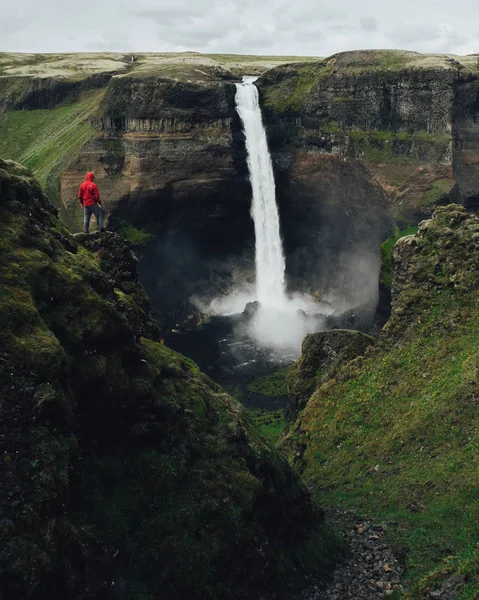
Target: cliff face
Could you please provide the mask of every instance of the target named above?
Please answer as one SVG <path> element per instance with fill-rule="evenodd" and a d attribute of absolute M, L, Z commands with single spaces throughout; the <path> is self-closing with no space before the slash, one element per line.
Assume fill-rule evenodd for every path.
<path fill-rule="evenodd" d="M 247 175 L 244 142 L 239 121 L 234 108 L 235 85 L 214 80 L 185 82 L 152 77 L 115 77 L 109 85 L 94 122 L 99 131 L 82 149 L 80 156 L 61 176 L 61 197 L 65 200 L 67 212 L 78 222 L 79 205 L 75 198 L 78 185 L 87 169 L 94 171 L 110 214 L 110 226 L 121 225 L 126 222 L 140 229 L 147 228 L 156 238 L 146 251 L 142 267 L 142 276 L 154 303 L 170 316 L 194 294 L 218 293 L 231 283 L 231 263 L 241 264 L 243 260 L 253 264 L 252 248 L 253 230 L 249 213 L 251 192 Z"/>
<path fill-rule="evenodd" d="M 431 213 L 431 207 L 454 196 L 467 203 L 476 196 L 479 183 L 476 172 L 475 159 L 476 130 L 479 126 L 476 117 L 479 91 L 477 57 L 426 56 L 411 52 L 393 51 L 343 52 L 315 65 L 290 65 L 271 70 L 261 78 L 260 83 L 272 144 L 279 156 L 288 151 L 296 155 L 303 153 L 328 154 L 356 159 L 366 164 L 372 175 L 386 193 L 394 215 L 400 224 L 417 221 Z M 277 160 L 282 164 L 286 160 L 282 157 Z"/>
<path fill-rule="evenodd" d="M 377 343 L 365 350 L 364 354 L 329 373 L 321 380 L 312 378 L 321 358 L 311 353 L 311 344 L 305 345 L 305 354 L 292 373 L 293 393 L 312 392 L 295 422 L 291 424 L 285 442 L 295 463 L 315 495 L 324 503 L 335 505 L 338 501 L 344 506 L 381 516 L 397 524 L 394 535 L 395 546 L 404 554 L 408 576 L 406 599 L 440 597 L 449 586 L 456 585 L 454 597 L 474 597 L 479 591 L 477 536 L 478 497 L 473 483 L 477 478 L 477 445 L 479 441 L 477 394 L 479 381 L 477 335 L 478 325 L 479 219 L 461 206 L 450 205 L 438 208 L 432 219 L 421 223 L 418 233 L 399 240 L 393 251 L 394 270 L 392 314 Z M 301 372 L 303 362 L 308 369 Z"/>
<path fill-rule="evenodd" d="M 3 106 L 5 110 L 2 119 L 5 137 L 14 142 L 3 149 L 9 155 L 35 165 L 41 163 L 41 178 L 60 211 L 62 220 L 75 231 L 81 230 L 81 209 L 76 198 L 78 186 L 87 171 L 94 170 L 110 219 L 110 228 L 132 225 L 141 230 L 145 228 L 156 238 L 146 251 L 142 272 L 152 298 L 162 311 L 176 321 L 176 308 L 183 303 L 189 311 L 188 299 L 193 295 L 210 291 L 213 295 L 225 289 L 231 281 L 233 270 L 253 265 L 253 228 L 249 213 L 251 192 L 247 177 L 244 141 L 234 105 L 235 62 L 227 69 L 214 59 L 198 55 L 143 55 L 128 63 L 126 56 L 94 56 L 86 63 L 72 57 L 59 58 L 41 77 L 34 75 L 36 65 L 10 66 L 4 70 Z M 45 148 L 23 149 L 27 141 L 44 137 L 52 142 Z M 247 67 L 254 70 L 267 68 L 257 61 Z M 23 136 L 18 130 L 18 122 L 26 129 Z M 42 127 L 40 116 L 51 126 Z"/>
<path fill-rule="evenodd" d="M 294 565 L 314 560 L 314 548 L 321 549 L 323 542 L 305 549 L 311 527 L 321 519 L 311 506 L 308 494 L 282 458 L 271 451 L 248 422 L 242 407 L 199 371 L 195 364 L 160 344 L 157 327 L 149 316 L 149 300 L 137 281 L 136 260 L 128 246 L 116 233 L 73 237 L 61 223 L 36 182 L 25 168 L 9 161 L 0 161 L 0 442 L 2 481 L 0 496 L 0 593 L 3 598 L 67 599 L 102 598 L 248 598 L 294 574 Z"/>

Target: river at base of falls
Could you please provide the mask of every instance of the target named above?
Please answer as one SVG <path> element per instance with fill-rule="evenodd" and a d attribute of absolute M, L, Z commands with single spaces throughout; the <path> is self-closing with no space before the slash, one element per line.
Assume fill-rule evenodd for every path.
<path fill-rule="evenodd" d="M 273 410 L 283 408 L 286 400 L 285 396 L 267 396 L 249 391 L 248 387 L 252 380 L 287 368 L 298 357 L 298 353 L 291 350 L 280 350 L 262 347 L 249 334 L 241 319 L 241 314 L 227 316 L 214 316 L 196 330 L 175 335 L 171 334 L 165 340 L 168 346 L 195 361 L 202 371 L 223 387 L 228 392 L 239 399 L 246 407 Z"/>

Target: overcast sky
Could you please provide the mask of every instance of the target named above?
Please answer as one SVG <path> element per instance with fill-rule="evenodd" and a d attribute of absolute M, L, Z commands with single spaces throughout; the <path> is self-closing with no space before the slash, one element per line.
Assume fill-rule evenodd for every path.
<path fill-rule="evenodd" d="M 0 51 L 36 52 L 107 51 L 127 52 L 134 51 L 180 51 L 191 50 L 204 52 L 327 56 L 340 51 L 364 48 L 400 48 L 426 52 L 447 52 L 462 54 L 479 52 L 479 2 L 475 0 L 361 0 L 162 0 L 101 0 L 82 2 L 78 0 L 0 0 Z"/>

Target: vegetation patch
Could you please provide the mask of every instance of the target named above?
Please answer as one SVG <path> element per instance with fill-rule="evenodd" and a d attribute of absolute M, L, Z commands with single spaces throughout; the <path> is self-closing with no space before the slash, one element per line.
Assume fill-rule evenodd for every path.
<path fill-rule="evenodd" d="M 324 62 L 316 62 L 311 64 L 297 65 L 290 67 L 290 74 L 279 82 L 271 86 L 267 85 L 261 87 L 262 100 L 265 107 L 272 109 L 281 114 L 296 114 L 300 112 L 313 87 L 317 84 L 322 77 L 326 76 L 329 72 Z"/>
<path fill-rule="evenodd" d="M 435 218 L 421 225 L 415 245 L 403 244 L 403 252 L 413 252 L 392 317 L 383 332 L 381 341 L 363 357 L 345 366 L 338 374 L 315 391 L 290 433 L 287 443 L 292 459 L 299 446 L 305 451 L 296 464 L 316 496 L 323 504 L 351 508 L 397 524 L 391 541 L 406 555 L 406 580 L 409 590 L 404 597 L 410 599 L 427 598 L 449 581 L 460 581 L 454 597 L 465 600 L 477 597 L 479 593 L 477 534 L 479 527 L 479 489 L 477 485 L 479 438 L 478 400 L 479 358 L 476 335 L 479 328 L 479 292 L 476 285 L 479 272 L 479 220 L 460 207 L 450 206 L 437 209 Z"/>
<path fill-rule="evenodd" d="M 282 410 L 272 411 L 257 409 L 252 409 L 249 411 L 255 425 L 271 447 L 275 446 L 283 429 L 285 424 L 284 413 Z"/>
<path fill-rule="evenodd" d="M 451 191 L 451 181 L 446 179 L 440 179 L 442 180 L 435 181 L 433 187 L 426 191 L 421 202 L 421 206 L 427 206 L 435 203 L 443 199 L 447 198 Z"/>
<path fill-rule="evenodd" d="M 287 395 L 286 378 L 289 369 L 283 369 L 283 370 L 253 379 L 248 385 L 248 391 L 261 394 L 267 396 L 283 396 Z"/>
<path fill-rule="evenodd" d="M 443 162 L 449 147 L 451 137 L 447 134 L 430 134 L 423 132 L 410 133 L 406 132 L 400 132 L 394 133 L 390 130 L 378 131 L 380 130 L 367 131 L 355 128 L 350 128 L 345 131 L 348 141 L 350 154 L 362 157 L 368 162 L 374 163 L 391 162 L 417 162 L 438 163 Z"/>
<path fill-rule="evenodd" d="M 159 330 L 149 313 L 144 291 L 137 283 L 130 249 L 117 234 L 75 239 L 57 219 L 56 214 L 28 169 L 0 158 L 0 395 L 3 411 L 0 423 L 0 458 L 4 473 L 2 515 L 0 595 L 12 598 L 80 597 L 88 587 L 93 598 L 109 595 L 113 582 L 122 582 L 132 598 L 180 598 L 241 599 L 286 586 L 304 571 L 323 576 L 340 550 L 337 540 L 323 525 L 321 512 L 313 507 L 308 492 L 282 455 L 272 450 L 243 408 L 202 372 L 197 365 L 161 343 Z M 271 429 L 280 427 L 277 422 L 266 424 Z"/>
<path fill-rule="evenodd" d="M 120 234 L 126 239 L 134 246 L 143 246 L 145 245 L 154 238 L 154 235 L 147 232 L 143 229 L 139 229 L 128 223 L 122 221 L 117 228 Z"/>
<path fill-rule="evenodd" d="M 415 234 L 418 230 L 418 226 L 414 225 L 410 225 L 404 229 L 400 229 L 396 226 L 395 230 L 392 236 L 384 241 L 381 245 L 381 260 L 380 283 L 384 284 L 390 291 L 392 283 L 392 250 L 397 241 L 404 236 Z"/>
<path fill-rule="evenodd" d="M 61 174 L 78 155 L 82 147 L 95 133 L 90 123 L 90 118 L 99 105 L 104 91 L 96 91 L 85 95 L 78 101 L 51 109 L 7 111 L 0 119 L 0 156 L 22 162 L 35 174 L 50 200 L 59 207 L 59 179 Z"/>

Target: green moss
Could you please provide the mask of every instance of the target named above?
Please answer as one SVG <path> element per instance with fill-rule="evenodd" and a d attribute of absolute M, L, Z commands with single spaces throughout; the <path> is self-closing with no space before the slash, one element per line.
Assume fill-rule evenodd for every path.
<path fill-rule="evenodd" d="M 302 415 L 290 433 L 291 451 L 299 443 L 307 448 L 298 466 L 314 492 L 325 504 L 350 508 L 396 523 L 393 542 L 406 554 L 407 598 L 421 598 L 454 573 L 467 573 L 467 583 L 458 597 L 471 598 L 479 592 L 476 543 L 479 520 L 479 495 L 476 483 L 478 466 L 479 424 L 477 409 L 477 387 L 479 383 L 479 355 L 477 347 L 477 332 L 479 328 L 479 293 L 476 286 L 479 261 L 473 240 L 479 239 L 479 221 L 461 208 L 451 206 L 438 209 L 435 219 L 420 228 L 417 248 L 401 293 L 395 303 L 395 313 L 383 332 L 382 342 L 365 356 L 346 367 L 337 379 L 324 384 L 312 395 Z"/>
<path fill-rule="evenodd" d="M 433 187 L 426 191 L 420 204 L 422 206 L 427 206 L 435 203 L 445 198 L 449 195 L 451 191 L 452 185 L 451 181 L 446 179 L 440 179 L 442 180 L 435 181 Z"/>
<path fill-rule="evenodd" d="M 376 163 L 391 162 L 408 163 L 421 162 L 442 163 L 448 151 L 451 137 L 447 134 L 428 134 L 423 132 L 411 133 L 404 132 L 394 133 L 388 130 L 378 131 L 367 131 L 355 128 L 345 129 L 345 134 L 349 140 L 350 150 L 354 155 L 362 156 L 367 162 Z"/>
<path fill-rule="evenodd" d="M 127 239 L 132 245 L 137 246 L 142 246 L 146 244 L 154 238 L 154 235 L 145 231 L 144 229 L 137 229 L 132 225 L 125 222 L 121 222 L 118 226 L 118 230 L 121 235 Z"/>
<path fill-rule="evenodd" d="M 145 335 L 152 330 L 143 291 L 130 282 L 119 281 L 115 290 L 110 272 L 56 221 L 55 213 L 27 169 L 0 159 L 0 371 L 2 466 L 9 467 L 2 489 L 16 522 L 7 568 L 17 597 L 51 597 L 53 581 L 63 581 L 67 597 L 84 591 L 84 564 L 88 564 L 92 594 L 100 597 L 104 591 L 105 559 L 107 555 L 108 577 L 122 576 L 138 598 L 163 597 L 241 598 L 254 596 L 258 589 L 280 587 L 294 579 L 300 569 L 323 574 L 336 551 L 320 524 L 320 513 L 313 508 L 305 489 L 282 456 L 272 450 L 242 407 L 199 370 L 196 364 Z M 118 561 L 110 560 L 111 553 L 117 551 Z"/>
<path fill-rule="evenodd" d="M 391 289 L 392 281 L 392 250 L 398 239 L 405 236 L 415 234 L 418 230 L 418 226 L 410 225 L 404 229 L 395 228 L 393 235 L 381 244 L 381 263 L 380 282 L 385 285 L 389 289 Z"/>
<path fill-rule="evenodd" d="M 284 415 L 284 411 L 279 410 L 277 411 L 270 411 L 258 409 L 251 409 L 250 412 L 254 422 L 261 434 L 266 440 L 271 447 L 275 446 L 283 429 L 285 424 Z"/>
<path fill-rule="evenodd" d="M 265 107 L 274 109 L 278 113 L 285 114 L 292 113 L 296 114 L 300 112 L 305 102 L 311 91 L 321 78 L 329 72 L 324 63 L 318 62 L 313 64 L 295 65 L 295 75 L 284 79 L 278 84 L 261 88 L 262 99 Z"/>
<path fill-rule="evenodd" d="M 301 368 L 303 360 L 300 358 L 290 367 L 287 373 L 286 382 L 288 391 L 291 395 L 293 391 L 306 398 L 313 393 L 320 383 L 324 373 L 320 370 L 318 370 L 314 373 L 309 373 L 307 374 L 303 373 Z"/>

